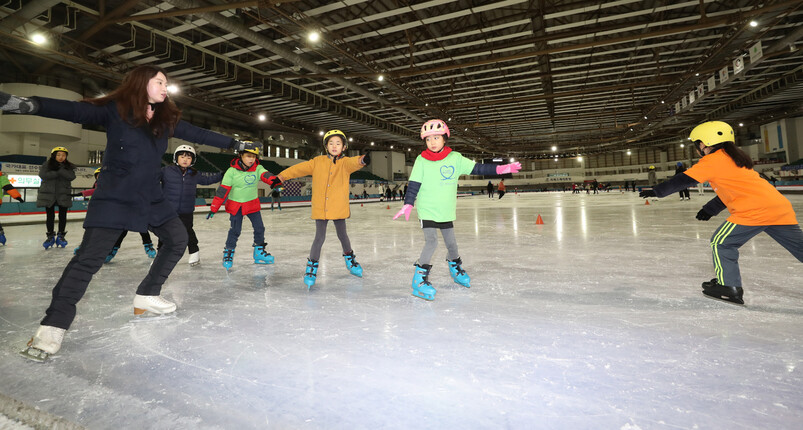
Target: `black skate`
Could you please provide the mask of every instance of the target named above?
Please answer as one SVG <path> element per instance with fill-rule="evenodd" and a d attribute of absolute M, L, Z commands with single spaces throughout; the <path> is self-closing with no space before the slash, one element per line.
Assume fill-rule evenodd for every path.
<path fill-rule="evenodd" d="M 709 281 L 702 283 L 703 293 L 707 296 L 729 302 L 742 305 L 744 304 L 743 297 L 743 287 L 732 287 L 719 284 L 715 277 Z"/>

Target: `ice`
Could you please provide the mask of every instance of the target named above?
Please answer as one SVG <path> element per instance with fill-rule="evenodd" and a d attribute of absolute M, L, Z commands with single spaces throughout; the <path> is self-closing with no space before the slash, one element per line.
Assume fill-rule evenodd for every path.
<path fill-rule="evenodd" d="M 98 272 L 85 295 L 60 353 L 45 365 L 27 361 L 17 355 L 34 332 L 48 305 L 52 289 L 80 239 L 80 222 L 69 223 L 68 248 L 43 251 L 44 225 L 5 226 L 8 244 L 0 249 L 2 283 L 0 294 L 0 393 L 85 427 L 345 429 L 546 428 L 586 429 L 711 428 L 798 428 L 803 420 L 803 288 L 803 265 L 764 233 L 740 249 L 746 306 L 741 307 L 704 297 L 699 284 L 713 277 L 709 240 L 726 215 L 702 223 L 693 217 L 711 194 L 681 202 L 674 196 L 647 205 L 634 194 L 508 194 L 501 200 L 478 196 L 459 199 L 455 230 L 465 270 L 472 277 L 470 290 L 451 281 L 442 242 L 436 252 L 430 279 L 438 292 L 433 303 L 412 297 L 410 281 L 424 240 L 417 219 L 391 221 L 402 203 L 353 205 L 348 230 L 357 260 L 364 268 L 363 279 L 348 274 L 333 226 L 329 227 L 316 285 L 308 292 L 302 278 L 315 227 L 306 207 L 262 212 L 274 265 L 253 265 L 250 223 L 245 222 L 230 274 L 220 264 L 229 220 L 223 213 L 208 221 L 200 214 L 194 219 L 201 246 L 201 266 L 189 267 L 186 254 L 164 286 L 163 295 L 179 304 L 176 318 L 131 324 L 134 291 L 150 265 L 137 234 L 129 234 L 116 258 Z M 788 195 L 801 219 L 803 195 Z M 546 224 L 535 225 L 539 214 Z"/>

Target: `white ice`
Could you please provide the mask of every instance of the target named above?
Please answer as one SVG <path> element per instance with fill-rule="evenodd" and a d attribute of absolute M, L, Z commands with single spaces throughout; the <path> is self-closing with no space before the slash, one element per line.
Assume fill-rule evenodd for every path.
<path fill-rule="evenodd" d="M 472 279 L 470 290 L 451 282 L 441 242 L 433 260 L 431 280 L 438 293 L 433 303 L 412 296 L 410 282 L 424 240 L 417 219 L 390 221 L 400 202 L 353 205 L 348 227 L 353 249 L 366 274 L 361 280 L 347 273 L 333 226 L 329 227 L 317 283 L 310 292 L 301 280 L 314 232 L 307 207 L 263 212 L 270 252 L 277 258 L 274 266 L 253 265 L 250 224 L 245 221 L 231 274 L 219 264 L 229 220 L 222 212 L 211 221 L 195 216 L 203 264 L 189 268 L 186 254 L 164 286 L 163 295 L 179 304 L 177 318 L 132 324 L 132 297 L 149 264 L 137 234 L 129 234 L 115 260 L 101 269 L 91 283 L 60 353 L 49 363 L 37 364 L 17 355 L 37 327 L 50 300 L 50 293 L 82 235 L 79 222 L 69 223 L 68 248 L 43 251 L 44 225 L 6 226 L 7 246 L 0 246 L 0 393 L 89 428 L 218 429 L 263 428 L 294 429 L 534 429 L 799 429 L 803 420 L 803 269 L 803 265 L 764 233 L 740 249 L 746 306 L 733 305 L 702 296 L 699 284 L 713 277 L 709 239 L 726 214 L 702 223 L 694 216 L 711 194 L 681 202 L 675 195 L 647 205 L 632 193 L 595 194 L 507 194 L 501 201 L 479 196 L 459 199 L 455 229 L 464 266 Z M 788 195 L 802 220 L 803 195 Z"/>

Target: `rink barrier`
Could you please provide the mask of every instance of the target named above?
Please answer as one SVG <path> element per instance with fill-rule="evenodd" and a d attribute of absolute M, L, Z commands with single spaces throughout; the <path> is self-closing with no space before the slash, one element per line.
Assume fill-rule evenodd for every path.
<path fill-rule="evenodd" d="M 86 428 L 62 418 L 43 411 L 0 393 L 0 416 L 5 416 L 10 420 L 35 429 L 86 430 Z"/>

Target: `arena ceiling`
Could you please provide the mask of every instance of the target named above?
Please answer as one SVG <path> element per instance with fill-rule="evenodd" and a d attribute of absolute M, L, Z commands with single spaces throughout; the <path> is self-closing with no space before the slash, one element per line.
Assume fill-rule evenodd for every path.
<path fill-rule="evenodd" d="M 182 91 L 174 97 L 180 105 L 257 128 L 301 131 L 314 135 L 322 129 L 340 128 L 357 138 L 357 147 L 376 141 L 381 147 L 420 148 L 417 132 L 423 120 L 437 117 L 447 120 L 453 132 L 452 146 L 469 155 L 493 154 L 527 158 L 551 156 L 553 145 L 565 157 L 679 142 L 693 125 L 711 118 L 752 126 L 803 113 L 803 52 L 798 41 L 803 35 L 803 2 L 784 0 L 671 1 L 661 0 L 567 1 L 533 0 L 469 0 L 217 1 L 183 0 L 152 1 L 104 0 L 97 1 L 9 0 L 0 8 L 0 56 L 5 76 L 33 81 L 69 70 L 113 88 L 126 71 L 139 64 L 153 63 L 164 67 Z M 47 34 L 49 42 L 38 46 L 29 40 L 35 32 Z M 734 75 L 734 60 L 741 58 L 745 70 Z M 756 46 L 761 46 L 761 57 L 750 59 Z M 723 68 L 728 68 L 728 80 L 719 77 Z M 320 34 L 317 42 L 309 39 L 311 31 Z M 260 112 L 268 117 L 264 123 L 256 119 Z"/>

